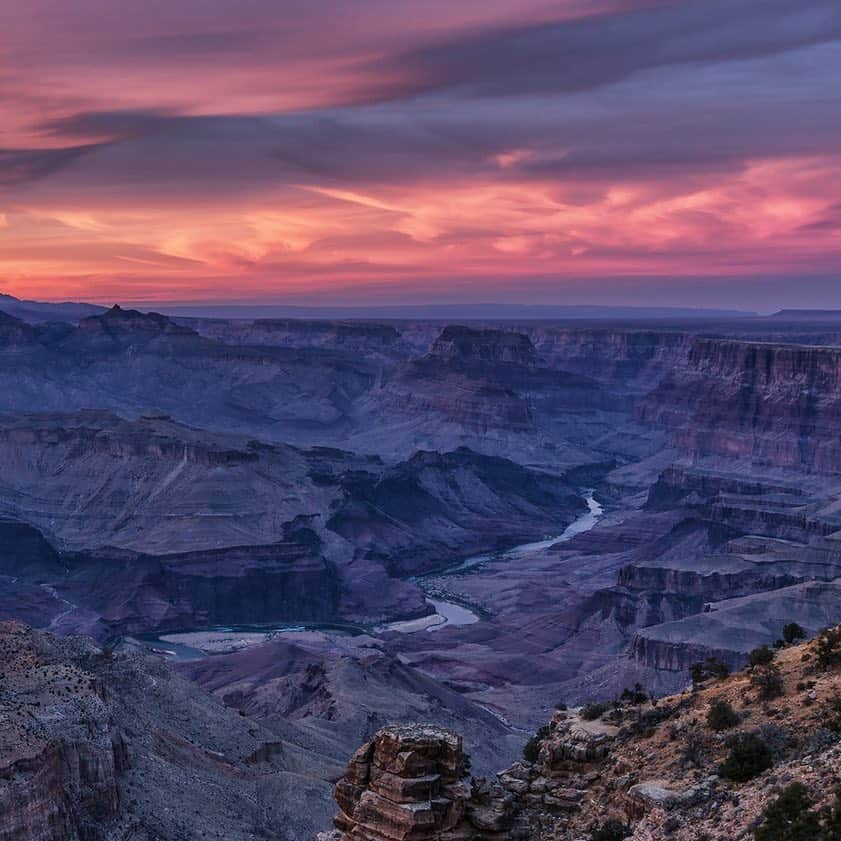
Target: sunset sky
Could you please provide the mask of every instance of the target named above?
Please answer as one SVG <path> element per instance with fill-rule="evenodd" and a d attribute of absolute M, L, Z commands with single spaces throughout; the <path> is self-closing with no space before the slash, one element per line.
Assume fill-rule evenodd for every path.
<path fill-rule="evenodd" d="M 333 303 L 484 301 L 721 305 L 765 309 L 775 306 L 841 306 L 841 4 L 836 0 L 563 0 L 30 0 L 0 4 L 0 290 L 23 297 L 107 302 L 210 301 Z"/>

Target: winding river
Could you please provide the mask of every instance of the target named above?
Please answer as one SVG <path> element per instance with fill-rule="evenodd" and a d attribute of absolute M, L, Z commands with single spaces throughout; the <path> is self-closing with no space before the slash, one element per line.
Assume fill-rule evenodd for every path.
<path fill-rule="evenodd" d="M 603 514 L 603 507 L 595 498 L 594 489 L 585 489 L 582 496 L 588 509 L 577 518 L 559 535 L 539 541 L 519 545 L 500 553 L 487 553 L 473 556 L 433 573 L 411 579 L 427 593 L 427 602 L 435 608 L 435 614 L 420 619 L 394 623 L 384 626 L 383 630 L 411 633 L 422 630 L 435 631 L 447 626 L 459 626 L 473 624 L 479 621 L 481 617 L 468 604 L 442 599 L 440 590 L 429 587 L 429 580 L 471 571 L 490 561 L 502 561 L 515 560 L 536 552 L 543 551 L 556 544 L 568 541 L 574 537 L 592 529 Z"/>
<path fill-rule="evenodd" d="M 582 492 L 587 509 L 559 535 L 539 541 L 519 545 L 503 552 L 479 554 L 457 562 L 436 572 L 410 579 L 425 591 L 429 603 L 436 612 L 419 619 L 391 623 L 378 627 L 375 632 L 387 631 L 405 633 L 424 631 L 435 631 L 447 626 L 463 626 L 477 623 L 481 618 L 472 606 L 456 601 L 436 587 L 432 587 L 431 580 L 472 571 L 491 561 L 515 560 L 568 540 L 593 528 L 603 513 L 602 505 L 596 500 L 592 488 Z M 371 632 L 361 626 L 315 623 L 273 626 L 245 625 L 146 634 L 135 637 L 135 643 L 153 652 L 181 661 L 199 659 L 214 653 L 228 653 L 269 639 L 276 635 L 317 630 L 354 634 Z"/>

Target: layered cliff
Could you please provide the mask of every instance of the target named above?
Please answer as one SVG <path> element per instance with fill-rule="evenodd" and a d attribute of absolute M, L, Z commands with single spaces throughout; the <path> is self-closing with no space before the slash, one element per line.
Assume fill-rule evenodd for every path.
<path fill-rule="evenodd" d="M 830 581 L 810 581 L 712 603 L 707 610 L 674 621 L 640 629 L 633 638 L 629 654 L 639 662 L 656 669 L 687 672 L 693 663 L 704 660 L 709 656 L 715 656 L 733 668 L 739 668 L 747 662 L 749 652 L 758 646 L 771 644 L 779 637 L 783 624 L 796 622 L 812 633 L 841 619 L 841 578 Z"/>
<path fill-rule="evenodd" d="M 292 447 L 260 445 L 238 436 L 221 435 L 184 426 L 156 413 L 129 422 L 109 412 L 26 415 L 6 418 L 0 424 L 0 463 L 5 481 L 0 489 L 0 510 L 8 517 L 31 523 L 61 548 L 75 549 L 113 546 L 140 551 L 190 551 L 247 543 L 268 543 L 281 538 L 285 521 L 328 505 L 331 494 L 306 478 L 311 466 L 304 454 Z"/>
<path fill-rule="evenodd" d="M 625 327 L 560 327 L 548 323 L 525 328 L 538 353 L 552 367 L 589 377 L 617 388 L 641 394 L 651 390 L 676 367 L 685 364 L 692 344 L 692 334 L 679 330 L 634 329 Z"/>
<path fill-rule="evenodd" d="M 587 446 L 629 420 L 631 407 L 628 399 L 612 392 L 591 378 L 551 366 L 541 359 L 527 335 L 509 330 L 448 326 L 441 332 L 428 353 L 402 362 L 358 402 L 359 429 L 349 440 L 354 447 L 404 455 L 418 449 L 440 449 L 443 441 L 447 450 L 463 445 L 490 455 L 505 455 L 527 464 L 578 465 L 599 459 Z"/>
<path fill-rule="evenodd" d="M 749 460 L 760 465 L 801 469 L 829 474 L 841 469 L 841 460 L 835 439 L 841 412 L 841 349 L 834 348 L 695 338 L 685 364 L 677 366 L 638 406 L 637 413 L 641 420 L 667 427 L 678 450 L 695 459 L 709 456 Z"/>

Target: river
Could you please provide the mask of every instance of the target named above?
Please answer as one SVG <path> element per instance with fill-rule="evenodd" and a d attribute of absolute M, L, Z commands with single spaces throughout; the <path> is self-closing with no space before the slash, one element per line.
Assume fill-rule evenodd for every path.
<path fill-rule="evenodd" d="M 543 551 L 554 545 L 568 541 L 574 537 L 592 529 L 603 514 L 603 507 L 595 498 L 594 489 L 585 489 L 582 494 L 587 509 L 560 534 L 543 540 L 519 545 L 500 553 L 486 553 L 470 557 L 436 572 L 410 579 L 427 592 L 427 601 L 435 610 L 435 614 L 419 620 L 393 623 L 383 627 L 383 630 L 411 633 L 422 630 L 435 631 L 447 626 L 460 626 L 474 624 L 482 618 L 468 604 L 442 599 L 440 589 L 429 589 L 429 579 L 464 573 L 480 567 L 491 560 L 496 562 L 518 559 L 533 553 Z"/>
<path fill-rule="evenodd" d="M 603 507 L 595 498 L 592 488 L 582 492 L 587 509 L 560 534 L 543 540 L 519 545 L 500 553 L 479 554 L 457 562 L 436 572 L 410 579 L 425 591 L 428 603 L 434 608 L 434 613 L 419 619 L 390 623 L 374 630 L 411 633 L 424 630 L 435 631 L 447 626 L 463 626 L 477 623 L 481 618 L 472 606 L 455 600 L 448 594 L 430 586 L 429 580 L 471 571 L 488 562 L 512 560 L 546 549 L 593 528 L 603 512 Z M 270 639 L 276 635 L 317 630 L 351 634 L 367 633 L 367 629 L 358 626 L 318 623 L 274 626 L 244 625 L 143 634 L 133 639 L 135 643 L 155 653 L 167 655 L 179 661 L 199 659 L 215 653 L 229 653 Z"/>

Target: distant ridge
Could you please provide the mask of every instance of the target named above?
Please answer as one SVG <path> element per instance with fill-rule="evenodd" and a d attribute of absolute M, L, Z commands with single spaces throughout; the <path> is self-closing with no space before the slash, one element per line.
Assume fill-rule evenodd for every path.
<path fill-rule="evenodd" d="M 270 319 L 274 318 L 331 319 L 461 320 L 498 320 L 625 319 L 629 320 L 751 318 L 756 313 L 736 310 L 665 307 L 599 306 L 593 305 L 525 305 L 490 303 L 471 304 L 440 304 L 359 306 L 224 305 L 185 304 L 177 305 L 155 304 L 155 310 L 170 316 L 236 319 Z M 134 304 L 141 310 L 147 308 Z"/>
<path fill-rule="evenodd" d="M 71 302 L 49 303 L 30 300 L 22 300 L 7 294 L 0 293 L 0 311 L 31 324 L 42 323 L 50 321 L 76 323 L 83 318 L 104 313 L 107 308 L 91 304 Z"/>
<path fill-rule="evenodd" d="M 841 310 L 799 309 L 783 309 L 767 317 L 778 320 L 799 321 L 830 321 L 832 322 L 841 321 Z"/>
<path fill-rule="evenodd" d="M 402 304 L 374 306 L 318 306 L 227 304 L 162 304 L 123 304 L 145 313 L 155 312 L 179 318 L 255 319 L 378 320 L 489 321 L 512 320 L 682 320 L 701 320 L 755 318 L 756 312 L 711 308 L 622 306 L 482 303 L 472 304 Z M 77 323 L 84 318 L 105 314 L 107 307 L 81 302 L 64 302 L 56 303 L 24 300 L 0 292 L 0 311 L 32 324 L 54 321 Z M 782 310 L 771 318 L 791 317 L 794 313 L 798 319 L 841 319 L 841 311 L 814 311 Z"/>

